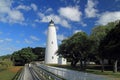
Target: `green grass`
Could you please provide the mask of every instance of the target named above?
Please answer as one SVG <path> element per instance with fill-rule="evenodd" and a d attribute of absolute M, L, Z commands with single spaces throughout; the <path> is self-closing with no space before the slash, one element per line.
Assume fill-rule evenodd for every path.
<path fill-rule="evenodd" d="M 0 74 L 0 80 L 12 80 L 12 79 L 15 75 L 17 73 L 14 73 L 8 70 L 3 70 L 5 71 L 1 71 Z"/>
<path fill-rule="evenodd" d="M 87 68 L 86 72 L 95 74 L 109 76 L 107 77 L 118 78 L 120 79 L 120 72 L 114 73 L 112 72 L 114 71 L 107 71 L 101 72 L 101 70 L 88 69 Z"/>
<path fill-rule="evenodd" d="M 11 67 L 0 71 L 0 80 L 12 80 L 16 74 L 22 67 L 14 66 Z"/>

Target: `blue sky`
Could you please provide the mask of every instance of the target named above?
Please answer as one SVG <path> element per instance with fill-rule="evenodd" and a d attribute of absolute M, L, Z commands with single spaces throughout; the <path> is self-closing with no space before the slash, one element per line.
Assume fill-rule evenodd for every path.
<path fill-rule="evenodd" d="M 60 41 L 68 37 L 77 32 L 82 31 L 86 32 L 89 35 L 93 27 L 94 27 L 97 25 L 104 25 L 108 23 L 109 22 L 115 21 L 119 19 L 120 19 L 120 0 L 0 0 L 0 55 L 10 54 L 13 52 L 22 48 L 30 46 L 31 47 L 44 47 L 46 46 L 47 30 L 49 22 L 52 19 L 55 23 L 57 30 L 57 34 L 58 42 L 60 45 Z"/>

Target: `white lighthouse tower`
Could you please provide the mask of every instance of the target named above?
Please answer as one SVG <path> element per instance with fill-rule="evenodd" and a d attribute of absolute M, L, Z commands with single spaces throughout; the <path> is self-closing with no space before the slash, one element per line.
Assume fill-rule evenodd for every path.
<path fill-rule="evenodd" d="M 58 51 L 57 39 L 56 32 L 56 28 L 53 21 L 51 20 L 49 24 L 47 36 L 47 41 L 45 53 L 45 64 L 58 64 L 58 57 L 56 53 L 57 49 Z"/>

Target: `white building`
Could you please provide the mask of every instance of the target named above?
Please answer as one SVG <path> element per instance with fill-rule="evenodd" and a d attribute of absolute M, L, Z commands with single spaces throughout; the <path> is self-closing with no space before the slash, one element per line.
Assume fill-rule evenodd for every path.
<path fill-rule="evenodd" d="M 58 62 L 58 57 L 56 53 L 56 52 L 58 49 L 57 41 L 56 30 L 55 26 L 53 21 L 51 20 L 49 24 L 47 36 L 47 41 L 45 55 L 45 64 L 57 64 Z"/>
<path fill-rule="evenodd" d="M 58 62 L 59 65 L 66 65 L 67 61 L 66 59 L 61 56 L 63 55 L 59 55 Z"/>
<path fill-rule="evenodd" d="M 56 53 L 58 49 L 57 38 L 56 32 L 56 28 L 53 21 L 51 20 L 49 24 L 47 36 L 47 41 L 45 53 L 45 64 L 66 64 L 66 59 L 65 59 L 61 57 L 58 58 L 57 54 Z"/>

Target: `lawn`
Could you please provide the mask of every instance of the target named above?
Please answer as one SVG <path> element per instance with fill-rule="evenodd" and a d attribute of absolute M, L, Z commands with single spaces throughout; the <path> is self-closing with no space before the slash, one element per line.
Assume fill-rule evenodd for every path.
<path fill-rule="evenodd" d="M 14 76 L 16 75 L 18 71 L 21 71 L 19 70 L 23 67 L 19 66 L 13 66 L 11 67 L 6 69 L 2 69 L 0 72 L 0 80 L 13 80 Z"/>

